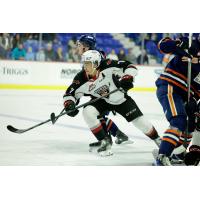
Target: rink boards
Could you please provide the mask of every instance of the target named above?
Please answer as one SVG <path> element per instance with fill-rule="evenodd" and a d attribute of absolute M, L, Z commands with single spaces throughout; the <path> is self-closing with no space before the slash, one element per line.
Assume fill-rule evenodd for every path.
<path fill-rule="evenodd" d="M 71 83 L 73 78 L 81 69 L 81 65 L 78 63 L 42 62 L 13 61 L 1 60 L 0 63 L 0 89 L 34 89 L 57 90 L 64 90 Z M 163 69 L 163 67 L 157 66 L 137 66 L 139 73 L 135 80 L 135 84 L 134 91 L 155 91 L 155 81 Z"/>

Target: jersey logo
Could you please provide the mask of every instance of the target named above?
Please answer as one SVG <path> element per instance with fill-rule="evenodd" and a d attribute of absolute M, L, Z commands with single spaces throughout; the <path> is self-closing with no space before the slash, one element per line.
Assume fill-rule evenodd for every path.
<path fill-rule="evenodd" d="M 96 85 L 92 83 L 93 84 L 89 85 L 89 92 L 93 90 L 96 86 Z"/>
<path fill-rule="evenodd" d="M 199 84 L 200 84 L 200 71 L 199 73 L 194 79 L 195 82 Z"/>
<path fill-rule="evenodd" d="M 95 90 L 94 93 L 98 94 L 98 95 L 102 96 L 109 93 L 109 87 L 107 85 L 103 85 L 103 86 Z"/>

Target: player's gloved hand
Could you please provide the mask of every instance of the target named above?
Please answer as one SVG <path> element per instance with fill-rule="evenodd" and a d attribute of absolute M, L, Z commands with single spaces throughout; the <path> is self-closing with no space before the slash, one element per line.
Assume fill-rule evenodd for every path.
<path fill-rule="evenodd" d="M 133 76 L 129 75 L 125 75 L 120 78 L 116 75 L 114 73 L 112 76 L 114 84 L 115 84 L 117 88 L 121 88 L 126 91 L 127 91 L 132 88 L 133 88 Z"/>
<path fill-rule="evenodd" d="M 200 160 L 200 146 L 194 145 L 193 145 L 189 148 L 189 152 L 185 155 L 185 157 L 184 161 L 186 165 L 198 165 L 198 164 Z"/>
<path fill-rule="evenodd" d="M 79 110 L 75 109 L 76 105 L 75 105 L 74 101 L 70 100 L 66 100 L 64 103 L 64 107 L 66 112 L 70 111 L 72 112 L 70 112 L 66 114 L 72 117 L 75 117 L 79 112 Z M 73 111 L 71 111 L 72 109 Z"/>

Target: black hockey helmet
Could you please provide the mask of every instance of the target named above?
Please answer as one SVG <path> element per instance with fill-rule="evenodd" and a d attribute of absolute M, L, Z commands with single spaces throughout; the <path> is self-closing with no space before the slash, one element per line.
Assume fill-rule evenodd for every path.
<path fill-rule="evenodd" d="M 81 35 L 81 36 L 78 41 L 84 45 L 88 47 L 89 47 L 90 50 L 94 50 L 96 46 L 96 39 L 94 35 L 92 34 L 84 34 L 86 35 Z"/>

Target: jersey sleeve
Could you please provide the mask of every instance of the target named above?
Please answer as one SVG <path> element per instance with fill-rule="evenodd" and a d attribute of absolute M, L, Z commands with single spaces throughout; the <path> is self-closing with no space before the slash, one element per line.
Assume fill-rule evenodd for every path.
<path fill-rule="evenodd" d="M 76 103 L 78 103 L 80 96 L 76 96 L 76 90 L 82 85 L 84 80 L 83 79 L 83 71 L 82 71 L 78 73 L 74 78 L 72 83 L 71 84 L 67 89 L 64 95 L 63 94 L 63 99 L 64 101 L 71 100 L 75 102 Z"/>
<path fill-rule="evenodd" d="M 117 64 L 119 68 L 122 68 L 125 75 L 129 75 L 133 76 L 133 79 L 138 73 L 138 71 L 136 66 L 133 66 L 135 65 L 128 61 L 117 61 Z"/>
<path fill-rule="evenodd" d="M 172 54 L 180 56 L 185 56 L 191 58 L 191 57 L 185 50 L 185 49 L 189 48 L 185 46 L 188 46 L 188 39 L 182 38 L 175 40 L 170 39 L 172 38 L 167 37 L 162 39 L 161 39 L 158 44 L 158 49 L 159 49 L 161 53 L 168 54 Z"/>

